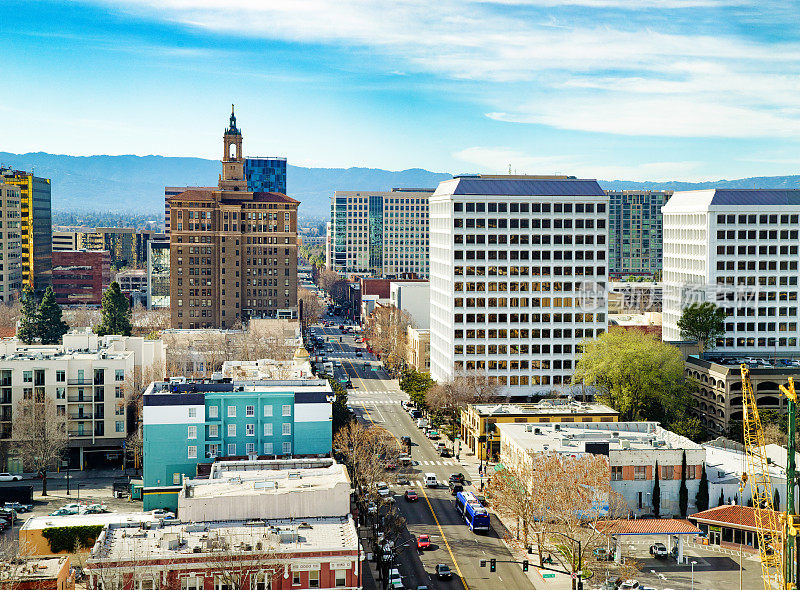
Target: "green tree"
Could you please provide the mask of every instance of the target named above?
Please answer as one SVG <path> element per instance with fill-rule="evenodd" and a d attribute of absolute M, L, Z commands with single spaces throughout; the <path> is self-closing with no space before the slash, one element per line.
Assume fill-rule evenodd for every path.
<path fill-rule="evenodd" d="M 347 406 L 348 396 L 346 388 L 338 381 L 332 377 L 327 377 L 334 395 L 334 400 L 332 408 L 332 428 L 334 433 L 351 421 L 351 416 Z"/>
<path fill-rule="evenodd" d="M 686 452 L 683 450 L 681 466 L 681 481 L 679 491 L 679 507 L 681 518 L 685 518 L 687 516 L 688 506 L 688 489 L 686 483 L 686 473 L 687 467 Z"/>
<path fill-rule="evenodd" d="M 36 339 L 38 335 L 38 309 L 35 295 L 30 285 L 26 285 L 21 296 L 21 316 L 17 336 L 24 344 L 32 344 Z"/>
<path fill-rule="evenodd" d="M 62 312 L 60 307 L 57 303 L 55 297 L 52 287 L 48 286 L 43 297 L 38 309 L 38 322 L 37 331 L 42 344 L 60 344 L 63 336 L 69 331 L 69 326 L 62 318 Z"/>
<path fill-rule="evenodd" d="M 718 506 L 722 506 L 725 505 L 724 490 L 721 489 L 720 492 L 720 496 L 718 500 Z"/>
<path fill-rule="evenodd" d="M 726 315 L 725 310 L 710 302 L 692 304 L 683 309 L 682 315 L 677 324 L 680 330 L 681 338 L 688 340 L 695 340 L 699 343 L 701 354 L 709 345 L 713 346 L 717 338 L 725 335 L 725 321 Z"/>
<path fill-rule="evenodd" d="M 773 507 L 775 511 L 780 511 L 780 494 L 778 489 L 777 488 L 774 490 L 773 501 Z"/>
<path fill-rule="evenodd" d="M 99 336 L 110 335 L 117 335 L 130 336 L 132 328 L 131 319 L 131 312 L 128 300 L 121 291 L 118 283 L 115 280 L 104 293 L 102 297 L 102 314 L 101 323 L 95 327 L 95 331 Z"/>
<path fill-rule="evenodd" d="M 699 418 L 692 416 L 686 416 L 669 424 L 666 428 L 670 431 L 685 437 L 695 442 L 704 442 L 707 438 L 706 430 Z"/>
<path fill-rule="evenodd" d="M 696 493 L 695 502 L 698 513 L 709 509 L 709 484 L 705 466 L 703 465 L 702 473 L 697 494 Z"/>
<path fill-rule="evenodd" d="M 424 408 L 426 403 L 426 394 L 429 389 L 435 385 L 435 381 L 431 378 L 429 374 L 420 372 L 412 368 L 405 370 L 400 381 L 400 388 L 409 395 L 410 399 L 420 408 Z"/>
<path fill-rule="evenodd" d="M 690 393 L 690 386 L 684 378 L 684 361 L 678 349 L 642 332 L 613 329 L 592 340 L 582 342 L 582 355 L 572 379 L 573 383 L 581 383 L 598 386 L 606 392 L 601 398 L 619 412 L 622 420 L 652 420 L 668 425 L 683 418 L 693 402 Z"/>
<path fill-rule="evenodd" d="M 658 462 L 656 460 L 655 467 L 654 482 L 652 496 L 652 501 L 653 513 L 657 518 L 660 517 L 660 505 L 661 501 L 660 492 L 660 478 Z"/>

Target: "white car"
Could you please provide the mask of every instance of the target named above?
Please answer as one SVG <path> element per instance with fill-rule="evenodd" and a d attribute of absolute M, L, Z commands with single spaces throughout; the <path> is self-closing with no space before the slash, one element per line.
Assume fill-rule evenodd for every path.
<path fill-rule="evenodd" d="M 619 586 L 619 590 L 632 590 L 640 588 L 640 585 L 638 581 L 633 579 L 626 580 Z"/>
<path fill-rule="evenodd" d="M 175 514 L 169 511 L 162 509 L 155 509 L 149 512 L 156 518 L 163 519 L 175 519 Z"/>
<path fill-rule="evenodd" d="M 19 475 L 13 475 L 9 473 L 0 473 L 0 482 L 9 481 L 21 481 L 22 477 Z"/>
<path fill-rule="evenodd" d="M 377 481 L 376 486 L 378 493 L 381 497 L 386 497 L 390 495 L 390 491 L 387 483 L 383 482 L 378 482 Z"/>

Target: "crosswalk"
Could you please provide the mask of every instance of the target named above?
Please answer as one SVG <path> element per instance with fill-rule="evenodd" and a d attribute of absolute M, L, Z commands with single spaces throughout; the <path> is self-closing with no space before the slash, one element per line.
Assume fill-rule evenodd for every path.
<path fill-rule="evenodd" d="M 454 460 L 431 460 L 429 461 L 416 461 L 417 465 L 424 466 L 450 466 L 461 465 Z"/>
<path fill-rule="evenodd" d="M 355 402 L 353 403 L 364 404 L 387 405 L 396 405 L 401 403 L 401 400 L 390 400 L 382 399 L 378 400 L 368 399 L 355 399 L 351 401 Z"/>

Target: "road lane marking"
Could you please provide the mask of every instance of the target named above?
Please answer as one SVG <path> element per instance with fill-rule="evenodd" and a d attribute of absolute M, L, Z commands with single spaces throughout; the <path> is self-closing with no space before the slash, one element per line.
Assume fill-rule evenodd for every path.
<path fill-rule="evenodd" d="M 436 514 L 428 497 L 424 486 L 420 488 L 425 498 L 426 502 L 435 521 L 437 527 L 445 544 L 445 545 L 465 590 L 469 590 L 469 587 L 461 571 L 458 563 L 455 558 L 446 536 Z M 387 430 L 399 444 L 399 441 L 393 433 L 387 429 Z M 375 423 L 370 416 L 369 420 L 375 425 Z"/>

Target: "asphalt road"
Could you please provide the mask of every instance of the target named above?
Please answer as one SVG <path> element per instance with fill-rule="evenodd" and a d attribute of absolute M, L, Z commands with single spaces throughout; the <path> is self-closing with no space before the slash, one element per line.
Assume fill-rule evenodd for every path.
<path fill-rule="evenodd" d="M 339 360 L 352 380 L 354 388 L 349 390 L 349 403 L 361 421 L 382 426 L 398 438 L 404 436 L 411 436 L 413 466 L 397 472 L 394 479 L 386 476 L 400 511 L 405 518 L 409 534 L 400 544 L 409 543 L 398 555 L 398 564 L 406 589 L 424 585 L 431 589 L 497 590 L 499 586 L 516 589 L 528 589 L 533 587 L 519 564 L 501 563 L 512 558 L 502 539 L 506 529 L 492 516 L 492 528 L 488 534 L 473 534 L 455 510 L 454 499 L 446 485 L 450 474 L 463 473 L 469 482 L 466 488 L 478 491 L 480 481 L 475 467 L 461 465 L 453 458 L 442 458 L 428 439 L 416 426 L 399 402 L 408 398 L 382 368 L 374 372 L 371 366 L 377 362 L 365 353 L 360 359 L 347 354 L 364 345 L 355 343 L 352 335 L 344 335 L 339 343 L 338 319 L 326 318 L 338 322 L 336 327 L 315 327 L 314 331 L 332 337 L 334 351 L 326 355 L 329 360 Z M 455 574 L 451 581 L 435 580 L 434 570 L 437 563 L 447 564 Z M 419 534 L 430 534 L 433 548 L 421 554 L 417 552 L 415 540 Z M 441 485 L 437 488 L 426 488 L 421 484 L 425 473 L 434 473 Z M 493 557 L 498 560 L 497 571 L 491 574 L 488 567 L 481 568 L 479 562 Z M 410 488 L 416 490 L 420 498 L 418 502 L 405 502 L 403 492 Z M 410 485 L 395 484 L 397 476 L 407 476 Z"/>

